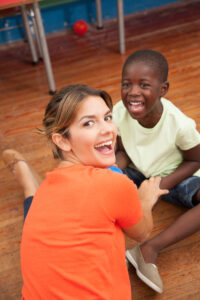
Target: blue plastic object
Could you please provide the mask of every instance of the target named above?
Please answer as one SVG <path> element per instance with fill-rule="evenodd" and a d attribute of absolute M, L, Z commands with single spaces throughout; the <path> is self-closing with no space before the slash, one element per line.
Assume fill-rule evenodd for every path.
<path fill-rule="evenodd" d="M 121 171 L 122 170 L 117 167 L 113 166 L 106 168 L 109 169 L 115 172 L 123 174 L 123 172 Z"/>

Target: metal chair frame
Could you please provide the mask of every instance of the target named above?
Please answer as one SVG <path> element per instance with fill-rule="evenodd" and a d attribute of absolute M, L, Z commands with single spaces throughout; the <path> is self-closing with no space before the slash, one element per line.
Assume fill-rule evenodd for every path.
<path fill-rule="evenodd" d="M 45 69 L 49 88 L 49 94 L 55 94 L 56 90 L 55 82 L 50 58 L 45 34 L 41 15 L 40 10 L 38 3 L 39 0 L 17 0 L 10 4 L 0 4 L 0 9 L 6 9 L 10 7 L 14 7 L 19 6 L 21 7 L 21 13 L 23 21 L 26 37 L 28 42 L 32 57 L 33 63 L 37 64 L 39 60 L 35 46 L 33 35 L 31 31 L 32 30 L 31 26 L 33 26 L 34 33 L 38 48 L 40 57 L 44 62 Z M 117 4 L 118 20 L 119 44 L 119 50 L 121 54 L 125 54 L 125 36 L 124 23 L 123 4 L 123 0 L 116 0 Z M 102 13 L 101 0 L 95 0 L 96 6 L 97 28 L 101 29 L 103 28 Z M 32 19 L 32 25 L 29 21 L 29 17 Z"/>

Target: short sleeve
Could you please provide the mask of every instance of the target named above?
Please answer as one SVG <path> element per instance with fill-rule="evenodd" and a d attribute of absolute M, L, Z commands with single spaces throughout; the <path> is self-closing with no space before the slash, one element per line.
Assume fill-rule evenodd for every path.
<path fill-rule="evenodd" d="M 136 185 L 135 185 L 130 179 L 126 178 L 126 175 L 122 175 L 125 179 L 123 183 L 121 183 L 121 188 L 119 192 L 120 198 L 116 203 L 116 221 L 120 226 L 121 227 L 127 227 L 132 226 L 136 224 L 141 220 L 142 216 L 142 208 L 139 197 Z"/>
<path fill-rule="evenodd" d="M 182 125 L 178 132 L 176 141 L 176 145 L 182 150 L 188 150 L 200 144 L 200 135 L 196 128 L 196 124 L 195 121 L 189 118 L 187 118 Z"/>
<path fill-rule="evenodd" d="M 140 202 L 138 193 L 136 185 L 129 179 L 126 175 L 113 172 L 110 170 L 105 170 L 110 173 L 107 177 L 106 181 L 104 180 L 103 188 L 105 197 L 104 198 L 104 206 L 107 214 L 110 219 L 121 227 L 128 227 L 132 226 L 136 224 L 141 220 L 142 216 L 142 207 Z"/>

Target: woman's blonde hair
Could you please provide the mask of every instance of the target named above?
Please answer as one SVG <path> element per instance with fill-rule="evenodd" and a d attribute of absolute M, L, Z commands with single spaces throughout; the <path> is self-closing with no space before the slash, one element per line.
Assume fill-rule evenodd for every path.
<path fill-rule="evenodd" d="M 43 129 L 39 130 L 39 132 L 47 137 L 51 143 L 54 158 L 59 158 L 63 159 L 62 150 L 58 146 L 53 143 L 52 139 L 52 135 L 56 133 L 60 133 L 63 137 L 69 138 L 70 136 L 69 127 L 74 119 L 80 103 L 89 96 L 98 96 L 103 99 L 110 110 L 112 110 L 113 105 L 112 104 L 112 100 L 109 94 L 102 90 L 97 90 L 85 85 L 75 84 L 77 85 L 72 85 L 65 87 L 53 96 L 51 100 L 48 104 L 46 108 L 45 113 L 43 120 Z"/>

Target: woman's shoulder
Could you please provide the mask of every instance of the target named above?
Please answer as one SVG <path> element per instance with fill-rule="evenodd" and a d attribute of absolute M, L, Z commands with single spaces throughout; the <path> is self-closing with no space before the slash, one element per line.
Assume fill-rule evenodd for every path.
<path fill-rule="evenodd" d="M 81 185 L 86 183 L 91 186 L 93 185 L 97 187 L 102 187 L 102 186 L 106 187 L 111 186 L 117 189 L 122 187 L 126 188 L 131 185 L 133 185 L 132 181 L 117 167 L 101 168 L 90 166 L 79 165 L 75 165 L 71 167 L 57 168 L 52 171 L 47 173 L 45 181 L 49 184 L 57 184 L 61 185 L 61 184 L 66 182 L 66 180 L 69 182 L 76 182 Z"/>
<path fill-rule="evenodd" d="M 100 169 L 96 169 L 96 179 L 98 178 L 100 185 L 104 185 L 104 187 L 110 187 L 116 190 L 126 190 L 130 188 L 131 189 L 135 188 L 135 186 L 131 180 L 119 169 L 114 167 L 110 167 L 112 168 Z"/>

